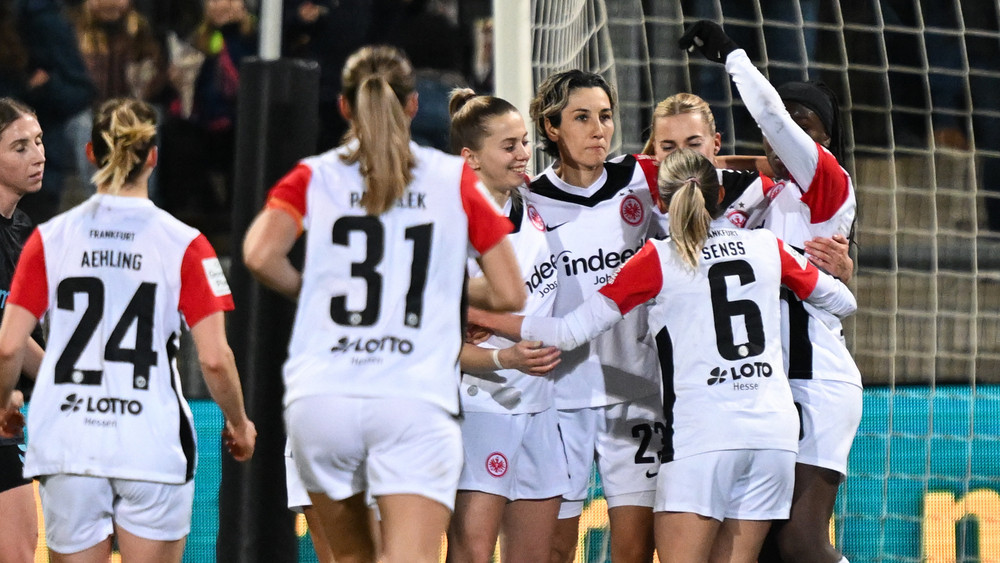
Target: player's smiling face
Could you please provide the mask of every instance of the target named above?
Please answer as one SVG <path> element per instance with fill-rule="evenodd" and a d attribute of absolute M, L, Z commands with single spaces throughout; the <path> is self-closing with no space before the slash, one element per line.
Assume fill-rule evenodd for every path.
<path fill-rule="evenodd" d="M 37 191 L 41 188 L 44 170 L 45 154 L 41 128 L 33 115 L 22 115 L 6 127 L 0 135 L 0 186 L 12 191 L 20 196 Z"/>
<path fill-rule="evenodd" d="M 714 164 L 716 155 L 721 147 L 721 136 L 718 132 L 713 134 L 701 113 L 682 113 L 674 115 L 655 118 L 653 130 L 653 137 L 654 159 L 662 162 L 667 155 L 679 148 L 689 148 L 697 151 L 704 155 Z"/>
<path fill-rule="evenodd" d="M 561 121 L 558 127 L 552 125 L 550 121 L 546 123 L 546 132 L 549 138 L 557 143 L 563 165 L 588 169 L 595 169 L 602 166 L 608 154 L 610 144 L 614 131 L 613 112 L 610 99 L 605 91 L 600 87 L 577 88 L 570 93 L 568 102 L 560 115 Z"/>
<path fill-rule="evenodd" d="M 816 142 L 825 147 L 829 147 L 831 140 L 830 136 L 819 117 L 815 112 L 799 102 L 787 102 L 786 108 L 793 120 Z M 790 179 L 790 175 L 781 159 L 776 154 L 768 140 L 764 137 L 763 144 L 766 157 L 777 179 Z"/>
<path fill-rule="evenodd" d="M 468 155 L 463 151 L 470 165 L 474 169 L 485 186 L 492 191 L 509 191 L 515 189 L 523 183 L 523 177 L 530 155 L 527 131 L 523 118 L 518 112 L 510 112 L 494 117 L 487 121 L 485 127 L 487 135 L 483 138 L 480 149 L 473 151 L 469 150 Z"/>

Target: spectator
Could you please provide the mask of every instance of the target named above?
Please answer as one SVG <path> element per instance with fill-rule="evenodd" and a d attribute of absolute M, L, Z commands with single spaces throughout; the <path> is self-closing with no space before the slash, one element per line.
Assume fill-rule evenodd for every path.
<path fill-rule="evenodd" d="M 164 207 L 205 231 L 218 230 L 227 226 L 232 190 L 235 137 L 236 103 L 239 87 L 239 61 L 255 54 L 257 47 L 256 22 L 241 0 L 205 0 L 203 19 L 192 36 L 191 43 L 204 58 L 192 84 L 183 84 L 183 74 L 175 65 L 171 65 L 171 78 L 178 91 L 191 90 L 193 103 L 190 108 L 183 107 L 183 95 L 171 101 L 164 129 L 163 171 L 161 180 L 171 188 L 164 191 Z M 202 211 L 210 212 L 209 216 L 203 216 Z"/>
<path fill-rule="evenodd" d="M 287 56 L 308 59 L 320 64 L 319 129 L 318 151 L 323 151 L 338 145 L 347 129 L 347 123 L 340 114 L 337 101 L 341 90 L 341 79 L 340 72 L 349 54 L 369 42 L 369 35 L 375 10 L 370 0 L 284 0 L 283 54 Z"/>
<path fill-rule="evenodd" d="M 130 97 L 152 102 L 160 99 L 168 82 L 165 53 L 148 20 L 132 6 L 131 0 L 86 0 L 72 11 L 79 47 L 88 73 L 96 88 L 94 106 L 115 97 Z M 84 148 L 89 138 L 93 117 L 92 107 L 88 107 L 76 114 L 70 122 L 68 133 L 72 142 L 81 184 L 91 186 L 90 177 L 96 170 L 86 159 Z M 157 200 L 156 177 L 155 173 L 151 182 L 151 198 Z"/>
<path fill-rule="evenodd" d="M 93 97 L 94 90 L 73 37 L 72 26 L 62 13 L 62 4 L 57 0 L 0 0 L 0 96 L 9 96 L 22 100 L 35 109 L 39 124 L 45 132 L 46 161 L 46 174 L 41 191 L 26 196 L 19 206 L 36 222 L 44 221 L 57 212 L 67 176 L 73 168 L 73 158 L 66 134 L 66 120 L 89 104 Z"/>

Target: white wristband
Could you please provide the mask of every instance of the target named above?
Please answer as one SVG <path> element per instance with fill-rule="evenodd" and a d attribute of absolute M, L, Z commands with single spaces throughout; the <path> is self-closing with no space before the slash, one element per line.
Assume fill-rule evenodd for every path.
<path fill-rule="evenodd" d="M 499 357 L 500 349 L 494 349 L 492 352 L 492 359 L 497 369 L 505 369 L 501 363 Z"/>

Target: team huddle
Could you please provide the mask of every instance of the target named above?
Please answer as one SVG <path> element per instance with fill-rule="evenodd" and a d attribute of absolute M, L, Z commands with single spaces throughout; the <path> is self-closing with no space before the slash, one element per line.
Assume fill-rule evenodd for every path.
<path fill-rule="evenodd" d="M 847 561 L 830 545 L 827 526 L 861 415 L 861 377 L 844 343 L 840 320 L 857 309 L 846 283 L 854 270 L 847 251 L 855 216 L 854 186 L 838 160 L 843 149 L 837 101 L 830 91 L 812 82 L 772 86 L 718 24 L 702 20 L 681 37 L 680 46 L 723 64 L 764 136 L 765 157 L 731 160 L 718 155 L 722 141 L 707 103 L 692 94 L 675 94 L 656 106 L 644 154 L 609 157 L 617 99 L 613 88 L 599 75 L 578 70 L 555 73 L 540 84 L 530 107 L 531 121 L 552 164 L 532 179 L 525 175 L 531 151 L 525 120 L 510 102 L 462 89 L 451 94 L 451 155 L 410 142 L 409 123 L 418 110 L 413 69 L 403 54 L 391 47 L 363 47 L 345 63 L 340 108 L 351 130 L 339 148 L 303 160 L 274 186 L 243 240 L 243 261 L 260 283 L 298 302 L 284 373 L 289 507 L 305 510 L 320 561 L 437 562 L 443 533 L 450 562 L 490 562 L 498 541 L 503 562 L 573 561 L 592 468 L 596 466 L 608 507 L 611 561 L 718 561 Z M 27 423 L 30 437 L 22 479 L 37 479 L 54 561 L 107 561 L 113 534 L 125 559 L 179 561 L 191 523 L 194 426 L 172 361 L 182 324 L 191 329 L 209 389 L 226 417 L 225 444 L 239 461 L 252 456 L 256 432 L 246 414 L 222 319 L 234 304 L 218 260 L 204 236 L 151 205 L 145 184 L 155 164 L 155 114 L 142 102 L 115 99 L 97 113 L 88 155 L 97 166 L 97 196 L 35 229 L 23 246 L 0 327 L 0 432 L 16 436 L 22 424 L 15 385 L 22 371 L 37 380 Z M 45 315 L 49 332 L 44 355 L 29 335 Z M 305 236 L 305 263 L 298 270 L 288 256 L 299 237 Z"/>

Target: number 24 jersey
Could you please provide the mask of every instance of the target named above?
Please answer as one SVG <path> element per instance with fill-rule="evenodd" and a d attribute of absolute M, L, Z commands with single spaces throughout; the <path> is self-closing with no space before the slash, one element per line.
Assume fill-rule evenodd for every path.
<path fill-rule="evenodd" d="M 232 297 L 217 256 L 204 236 L 153 205 L 148 199 L 98 194 L 77 207 L 39 226 L 26 243 L 16 270 L 9 301 L 26 308 L 38 318 L 49 311 L 49 338 L 30 407 L 28 423 L 29 444 L 25 462 L 25 476 L 67 473 L 178 484 L 192 479 L 196 462 L 196 444 L 191 414 L 182 393 L 174 361 L 182 321 L 192 327 L 211 313 L 233 309 Z"/>

